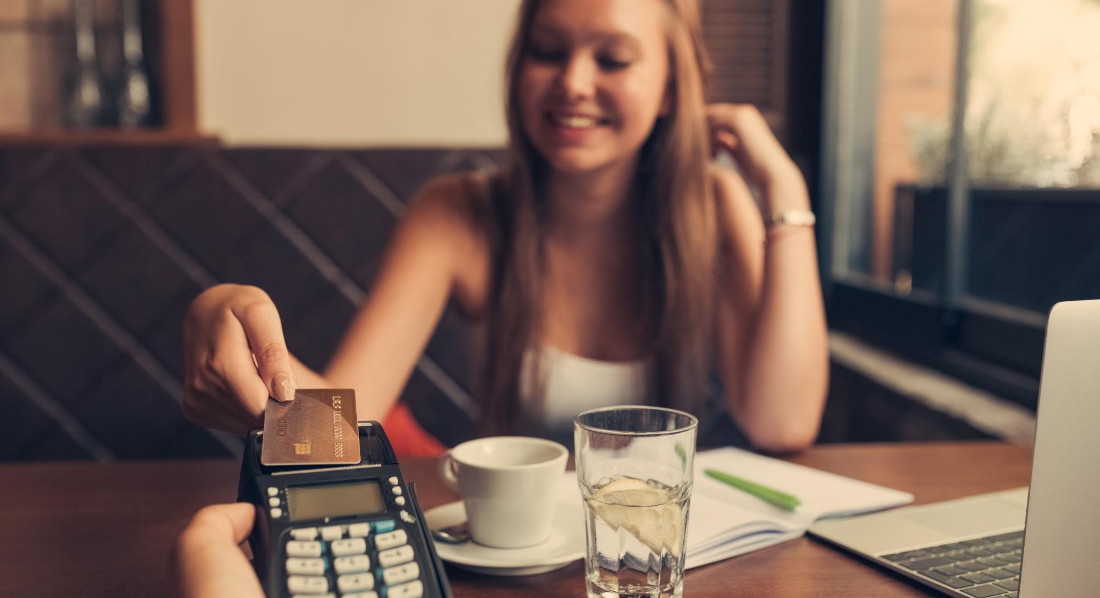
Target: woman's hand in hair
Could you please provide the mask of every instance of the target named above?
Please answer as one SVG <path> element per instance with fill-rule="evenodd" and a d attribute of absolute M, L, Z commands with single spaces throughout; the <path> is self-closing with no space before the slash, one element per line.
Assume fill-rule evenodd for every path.
<path fill-rule="evenodd" d="M 760 111 L 754 106 L 746 104 L 720 104 L 707 105 L 707 118 L 711 133 L 712 149 L 715 154 L 721 151 L 729 152 L 751 185 L 758 187 L 763 192 L 768 210 L 793 209 L 807 209 L 809 205 L 804 180 L 798 168 L 774 135 Z M 773 205 L 781 201 L 784 205 Z"/>
<path fill-rule="evenodd" d="M 192 302 L 184 321 L 184 385 L 183 410 L 186 417 L 197 423 L 243 436 L 261 424 L 263 412 L 269 396 L 282 400 L 292 400 L 297 387 L 290 355 L 287 350 L 278 311 L 269 296 L 258 287 L 224 284 L 207 289 Z"/>

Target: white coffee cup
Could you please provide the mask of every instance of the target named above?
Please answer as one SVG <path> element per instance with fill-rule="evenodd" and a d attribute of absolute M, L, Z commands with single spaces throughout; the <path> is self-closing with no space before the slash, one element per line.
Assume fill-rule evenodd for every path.
<path fill-rule="evenodd" d="M 466 511 L 471 537 L 480 544 L 497 548 L 518 548 L 536 545 L 549 538 L 569 449 L 558 443 L 538 438 L 512 436 L 480 438 L 460 444 L 446 453 L 440 463 L 440 474 L 446 484 L 461 495 Z"/>

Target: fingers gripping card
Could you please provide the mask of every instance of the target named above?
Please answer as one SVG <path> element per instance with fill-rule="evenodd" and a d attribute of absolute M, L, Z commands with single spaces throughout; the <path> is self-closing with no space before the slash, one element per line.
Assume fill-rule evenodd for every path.
<path fill-rule="evenodd" d="M 354 464 L 360 462 L 360 452 L 354 391 L 350 389 L 298 389 L 294 401 L 280 402 L 270 398 L 265 411 L 261 463 L 269 466 L 290 465 Z"/>

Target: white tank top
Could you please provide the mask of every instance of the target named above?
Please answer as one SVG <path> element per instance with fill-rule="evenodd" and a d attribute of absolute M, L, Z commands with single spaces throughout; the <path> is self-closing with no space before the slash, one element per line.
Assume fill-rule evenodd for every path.
<path fill-rule="evenodd" d="M 590 359 L 571 354 L 550 345 L 544 345 L 541 354 L 546 395 L 538 412 L 528 411 L 550 431 L 562 432 L 572 429 L 572 420 L 576 414 L 592 408 L 628 404 L 651 404 L 651 399 L 647 390 L 650 360 L 614 362 Z M 525 357 L 521 385 L 522 403 L 527 410 L 535 410 L 533 367 L 533 353 L 529 351 Z"/>

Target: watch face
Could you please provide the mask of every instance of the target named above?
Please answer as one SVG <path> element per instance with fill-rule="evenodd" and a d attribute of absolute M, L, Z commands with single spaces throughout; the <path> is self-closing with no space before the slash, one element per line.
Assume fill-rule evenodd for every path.
<path fill-rule="evenodd" d="M 790 225 L 793 226 L 813 226 L 816 221 L 815 215 L 809 210 L 786 210 L 775 213 L 764 222 L 768 226 Z"/>

